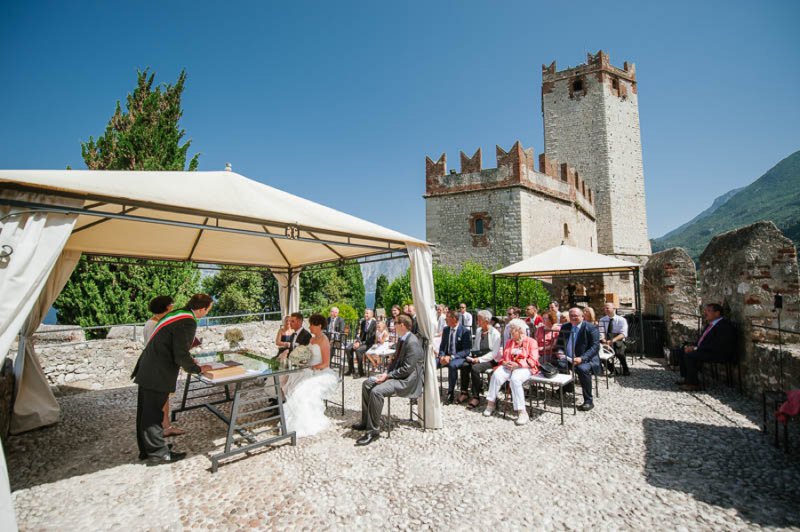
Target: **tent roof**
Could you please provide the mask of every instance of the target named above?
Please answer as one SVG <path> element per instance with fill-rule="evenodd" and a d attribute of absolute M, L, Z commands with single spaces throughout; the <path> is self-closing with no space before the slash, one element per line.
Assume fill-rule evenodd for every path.
<path fill-rule="evenodd" d="M 278 270 L 331 261 L 402 251 L 410 244 L 426 245 L 425 242 L 285 192 L 229 171 L 200 172 L 54 170 L 0 170 L 0 188 L 20 192 L 43 192 L 42 196 L 23 196 L 14 192 L 0 193 L 0 202 L 34 210 L 66 210 L 80 214 L 65 249 L 92 254 L 201 262 L 267 266 Z M 77 207 L 69 198 L 83 199 L 83 207 Z"/>
<path fill-rule="evenodd" d="M 524 276 L 529 277 L 592 273 L 630 272 L 640 268 L 639 264 L 592 252 L 565 245 L 560 245 L 494 272 L 493 275 L 504 276 Z"/>

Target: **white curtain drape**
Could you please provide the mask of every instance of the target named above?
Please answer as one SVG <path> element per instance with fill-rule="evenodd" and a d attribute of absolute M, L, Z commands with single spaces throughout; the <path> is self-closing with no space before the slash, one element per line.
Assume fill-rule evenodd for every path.
<path fill-rule="evenodd" d="M 288 274 L 272 272 L 277 281 L 279 286 L 279 298 L 282 317 L 286 316 L 292 313 L 300 311 L 300 271 L 292 272 L 291 280 Z"/>
<path fill-rule="evenodd" d="M 16 388 L 17 390 L 10 430 L 13 435 L 58 422 L 60 410 L 34 349 L 33 335 L 41 323 L 49 309 L 69 279 L 81 256 L 80 251 L 63 251 L 51 272 L 21 330 L 22 342 L 15 363 Z"/>
<path fill-rule="evenodd" d="M 433 352 L 433 340 L 436 328 L 435 296 L 432 273 L 432 255 L 429 247 L 422 245 L 408 245 L 408 251 L 410 262 L 410 281 L 413 299 L 417 314 L 418 325 L 422 335 L 428 339 L 428 347 L 425 359 L 425 380 L 422 406 L 425 410 L 426 422 L 426 428 L 442 429 L 442 412 L 436 373 L 436 364 Z"/>

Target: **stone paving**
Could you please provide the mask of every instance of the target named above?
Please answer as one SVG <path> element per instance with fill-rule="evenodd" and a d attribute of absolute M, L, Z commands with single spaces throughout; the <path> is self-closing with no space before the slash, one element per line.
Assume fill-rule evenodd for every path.
<path fill-rule="evenodd" d="M 631 377 L 612 380 L 609 391 L 602 382 L 594 411 L 567 415 L 564 427 L 555 413 L 534 414 L 530 424 L 518 428 L 509 418 L 485 418 L 460 406 L 444 406 L 444 430 L 422 432 L 406 423 L 365 449 L 352 445 L 359 435 L 348 428 L 359 417 L 360 380 L 347 379 L 347 413 L 330 410 L 335 425 L 318 436 L 299 440 L 297 446 L 281 445 L 223 465 L 212 475 L 207 454 L 218 451 L 224 425 L 204 409 L 182 414 L 177 423 L 190 433 L 175 439 L 176 447 L 190 452 L 189 458 L 177 464 L 147 467 L 137 460 L 134 430 L 135 387 L 62 395 L 63 423 L 9 439 L 7 453 L 17 520 L 22 530 L 101 530 L 352 529 L 462 530 L 517 529 L 591 529 L 728 530 L 761 528 L 800 528 L 800 452 L 787 455 L 759 431 L 760 406 L 721 386 L 696 395 L 675 391 L 675 374 L 651 359 L 634 364 Z M 393 401 L 393 413 L 407 414 L 407 402 Z"/>

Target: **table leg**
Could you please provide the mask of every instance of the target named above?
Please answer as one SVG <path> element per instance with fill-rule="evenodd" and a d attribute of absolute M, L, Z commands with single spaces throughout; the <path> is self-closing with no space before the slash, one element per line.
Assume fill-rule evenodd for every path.
<path fill-rule="evenodd" d="M 559 385 L 560 404 L 560 408 L 561 422 L 562 426 L 564 423 L 564 410 L 563 385 L 561 385 L 560 387 Z"/>

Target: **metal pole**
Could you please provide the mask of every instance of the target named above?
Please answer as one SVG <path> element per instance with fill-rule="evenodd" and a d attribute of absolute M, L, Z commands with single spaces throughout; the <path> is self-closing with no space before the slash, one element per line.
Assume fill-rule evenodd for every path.
<path fill-rule="evenodd" d="M 519 276 L 515 276 L 515 305 L 518 309 L 520 305 L 519 302 Z"/>
<path fill-rule="evenodd" d="M 286 300 L 287 302 L 286 312 L 288 315 L 291 307 L 291 297 L 292 289 L 291 291 L 293 273 L 293 269 L 289 266 L 287 276 L 287 298 Z"/>
<path fill-rule="evenodd" d="M 640 356 L 639 358 L 642 359 L 644 355 L 645 347 L 643 320 L 643 313 L 641 307 L 641 294 L 639 276 L 640 271 L 638 267 L 634 272 L 633 276 L 635 293 L 637 311 L 638 315 L 640 332 L 641 345 Z"/>
<path fill-rule="evenodd" d="M 493 315 L 497 315 L 496 291 L 496 276 L 492 274 L 492 305 Z"/>

